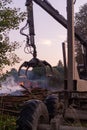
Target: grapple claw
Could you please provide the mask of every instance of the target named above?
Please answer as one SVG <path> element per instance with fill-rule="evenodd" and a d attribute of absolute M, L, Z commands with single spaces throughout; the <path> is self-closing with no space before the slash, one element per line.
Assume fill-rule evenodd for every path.
<path fill-rule="evenodd" d="M 28 62 L 26 60 L 19 68 L 18 72 L 18 76 L 22 76 L 20 74 L 20 72 L 22 68 L 23 67 L 27 68 L 28 66 Z"/>
<path fill-rule="evenodd" d="M 47 65 L 50 69 L 52 73 L 53 72 L 52 69 L 51 65 L 47 62 L 46 61 L 42 61 L 37 58 L 32 58 L 29 62 L 25 62 L 21 65 L 19 69 L 18 74 L 20 77 L 20 72 L 23 66 L 24 67 L 26 68 L 25 73 L 26 78 L 27 77 L 27 73 L 29 68 L 32 67 L 32 68 L 39 67 L 43 67 L 44 69 L 45 75 L 46 73 L 46 67 Z"/>
<path fill-rule="evenodd" d="M 44 65 L 49 67 L 52 73 L 53 73 L 53 71 L 52 67 L 48 62 L 44 60 L 44 61 L 41 62 L 44 64 Z"/>
<path fill-rule="evenodd" d="M 28 62 L 28 66 L 25 72 L 26 76 L 28 71 L 28 70 L 31 66 L 32 68 L 39 67 L 43 67 L 45 72 L 46 70 L 45 66 L 39 59 L 35 58 L 33 58 Z"/>

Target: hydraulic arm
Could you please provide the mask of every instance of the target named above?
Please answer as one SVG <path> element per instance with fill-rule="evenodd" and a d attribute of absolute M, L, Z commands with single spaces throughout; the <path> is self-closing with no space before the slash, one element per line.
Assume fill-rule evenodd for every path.
<path fill-rule="evenodd" d="M 20 32 L 21 32 L 21 34 L 26 36 L 27 38 L 27 42 L 28 46 L 32 48 L 34 50 L 30 53 L 33 55 L 33 60 L 32 58 L 29 62 L 25 62 L 20 66 L 19 70 L 21 70 L 22 67 L 26 67 L 27 68 L 26 71 L 27 73 L 28 68 L 31 67 L 40 66 L 45 66 L 43 67 L 48 66 L 51 68 L 52 71 L 52 69 L 51 65 L 47 62 L 45 60 L 45 62 L 38 59 L 37 58 L 37 54 L 36 49 L 34 36 L 35 36 L 34 28 L 34 24 L 33 11 L 33 2 L 34 2 L 40 6 L 42 8 L 49 14 L 58 22 L 62 25 L 67 29 L 67 21 L 63 16 L 59 14 L 59 11 L 54 8 L 47 0 L 26 0 L 27 14 L 27 23 L 29 30 L 29 35 L 24 34 L 23 31 L 24 27 L 22 28 Z M 87 42 L 85 41 L 84 40 L 76 31 L 75 29 L 75 36 L 86 49 L 87 51 Z M 86 60 L 87 62 L 87 57 Z"/>
<path fill-rule="evenodd" d="M 52 68 L 50 64 L 46 61 L 44 60 L 45 61 L 40 60 L 37 58 L 37 54 L 36 49 L 34 36 L 35 36 L 34 28 L 34 24 L 33 11 L 33 4 L 32 0 L 28 0 L 26 1 L 27 13 L 27 23 L 20 31 L 21 34 L 27 37 L 27 41 L 26 42 L 27 46 L 28 46 L 34 50 L 30 51 L 30 52 L 33 56 L 33 58 L 29 61 L 28 62 L 26 61 L 20 66 L 18 74 L 20 75 L 21 68 L 24 67 L 26 68 L 25 74 L 27 77 L 27 72 L 30 67 L 34 68 L 37 67 L 43 67 L 44 69 L 45 75 L 46 73 L 46 67 L 48 66 L 50 69 L 52 73 Z M 26 27 L 28 24 L 29 31 L 29 35 L 28 35 L 24 33 L 23 32 L 23 31 Z"/>
<path fill-rule="evenodd" d="M 29 38 L 30 42 L 29 40 L 31 46 L 32 46 L 34 50 L 33 51 L 33 57 L 35 58 L 37 56 L 36 51 L 35 41 L 34 36 L 35 35 L 34 28 L 34 23 L 33 10 L 33 5 L 32 0 L 30 0 L 26 2 L 27 12 L 27 16 L 28 14 L 27 18 L 27 22 L 29 26 L 29 32 L 30 40 Z"/>

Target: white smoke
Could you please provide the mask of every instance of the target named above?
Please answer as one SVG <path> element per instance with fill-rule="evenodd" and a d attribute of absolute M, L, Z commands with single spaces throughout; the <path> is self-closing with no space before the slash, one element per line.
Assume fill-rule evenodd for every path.
<path fill-rule="evenodd" d="M 9 94 L 16 91 L 17 90 L 21 90 L 23 89 L 19 86 L 21 85 L 19 85 L 15 82 L 14 77 L 10 76 L 9 78 L 8 76 L 4 82 L 1 82 L 0 94 Z"/>

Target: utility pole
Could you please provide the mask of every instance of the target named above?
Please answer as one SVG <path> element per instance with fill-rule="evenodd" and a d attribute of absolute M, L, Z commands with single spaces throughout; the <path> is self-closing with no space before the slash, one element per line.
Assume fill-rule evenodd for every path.
<path fill-rule="evenodd" d="M 75 64 L 74 66 L 75 55 L 74 57 L 75 53 L 74 55 L 75 51 L 74 53 L 74 0 L 67 0 L 67 25 L 68 29 L 67 30 L 67 34 L 68 48 L 68 73 L 67 77 L 68 75 L 67 79 L 68 78 L 67 80 L 68 84 L 67 82 L 68 87 L 67 85 L 69 91 L 72 91 L 73 89 L 74 74 L 75 69 L 74 71 Z"/>

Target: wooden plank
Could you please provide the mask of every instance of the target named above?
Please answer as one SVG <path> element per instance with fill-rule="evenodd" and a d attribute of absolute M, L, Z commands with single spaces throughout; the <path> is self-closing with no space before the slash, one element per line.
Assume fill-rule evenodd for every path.
<path fill-rule="evenodd" d="M 65 114 L 64 118 L 69 118 L 74 119 L 77 120 L 75 119 L 82 120 L 87 120 L 87 111 L 77 110 L 73 108 L 72 109 L 68 108 L 65 112 Z"/>
<path fill-rule="evenodd" d="M 87 130 L 87 128 L 85 127 L 80 127 L 68 126 L 60 126 L 59 130 Z"/>
<path fill-rule="evenodd" d="M 10 110 L 2 108 L 0 108 L 0 112 L 3 112 L 5 114 L 9 113 L 9 115 L 18 116 L 19 115 L 19 111 Z"/>

